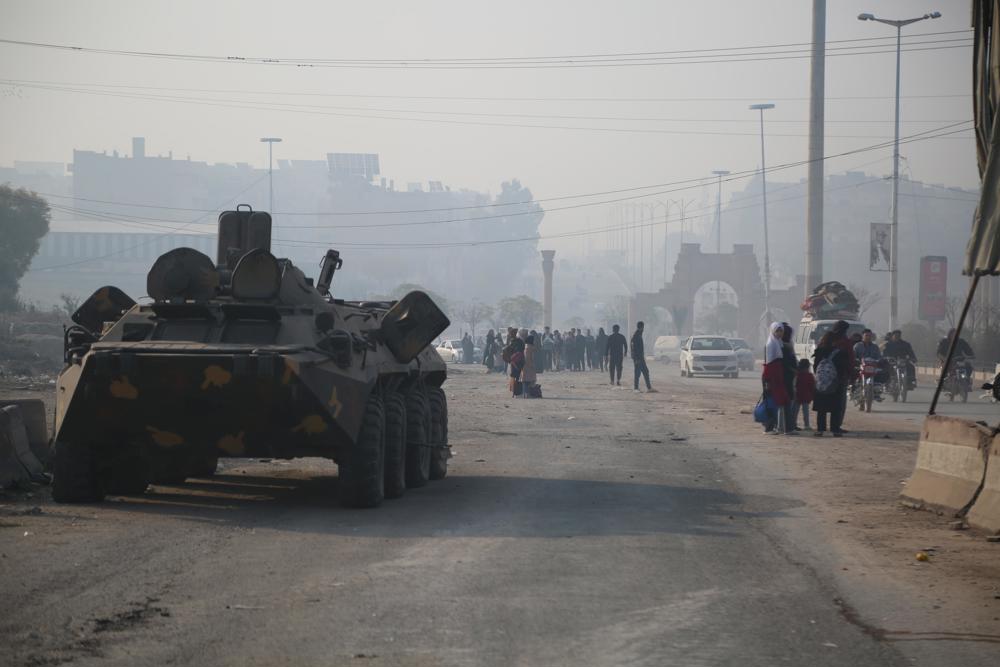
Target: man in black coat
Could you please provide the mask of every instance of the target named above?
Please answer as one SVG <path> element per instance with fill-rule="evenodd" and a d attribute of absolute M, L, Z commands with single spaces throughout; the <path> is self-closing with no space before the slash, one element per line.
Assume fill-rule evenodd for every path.
<path fill-rule="evenodd" d="M 634 391 L 639 392 L 639 380 L 641 374 L 644 378 L 647 389 L 647 393 L 653 393 L 656 391 L 651 387 L 649 370 L 645 360 L 643 338 L 644 322 L 640 321 L 637 324 L 637 328 L 631 339 L 632 350 L 631 354 L 634 364 Z"/>
<path fill-rule="evenodd" d="M 615 324 L 611 335 L 607 337 L 607 341 L 605 349 L 603 352 L 607 358 L 611 384 L 620 386 L 623 362 L 628 347 L 626 339 L 620 332 L 620 326 Z"/>

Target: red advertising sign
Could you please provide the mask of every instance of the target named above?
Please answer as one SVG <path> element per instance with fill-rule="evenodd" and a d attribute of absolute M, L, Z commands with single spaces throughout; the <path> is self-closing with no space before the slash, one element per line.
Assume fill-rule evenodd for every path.
<path fill-rule="evenodd" d="M 919 319 L 933 321 L 944 319 L 946 314 L 947 286 L 947 257 L 941 256 L 926 256 L 921 259 L 919 299 Z"/>

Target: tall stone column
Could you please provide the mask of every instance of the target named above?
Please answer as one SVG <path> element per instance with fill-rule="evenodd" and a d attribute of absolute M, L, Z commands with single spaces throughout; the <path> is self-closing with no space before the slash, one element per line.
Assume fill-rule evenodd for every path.
<path fill-rule="evenodd" d="M 554 258 L 555 250 L 542 250 L 541 252 L 543 257 L 542 266 L 544 277 L 543 300 L 543 326 L 548 327 L 552 327 L 552 316 L 553 312 L 552 297 Z"/>

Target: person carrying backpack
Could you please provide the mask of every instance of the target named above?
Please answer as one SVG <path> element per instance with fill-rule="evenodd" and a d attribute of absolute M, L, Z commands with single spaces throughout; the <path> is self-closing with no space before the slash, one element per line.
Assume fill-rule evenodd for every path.
<path fill-rule="evenodd" d="M 844 321 L 839 321 L 819 340 L 813 355 L 815 363 L 815 395 L 812 406 L 817 415 L 817 429 L 814 436 L 821 437 L 827 429 L 828 415 L 830 430 L 834 437 L 841 437 L 845 432 L 842 428 L 842 424 L 846 402 L 846 391 L 853 362 L 850 346 L 846 334 L 849 325 Z"/>

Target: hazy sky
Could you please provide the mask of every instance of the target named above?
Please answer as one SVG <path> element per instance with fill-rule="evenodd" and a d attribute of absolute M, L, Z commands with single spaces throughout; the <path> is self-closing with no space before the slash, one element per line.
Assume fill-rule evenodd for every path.
<path fill-rule="evenodd" d="M 441 180 L 453 187 L 497 192 L 500 181 L 517 177 L 540 198 L 697 178 L 715 169 L 746 170 L 759 165 L 758 125 L 748 103 L 773 100 L 778 108 L 767 113 L 768 165 L 806 159 L 809 59 L 629 67 L 524 69 L 362 69 L 181 61 L 50 50 L 0 44 L 0 79 L 49 82 L 90 91 L 94 84 L 150 88 L 107 88 L 127 95 L 181 97 L 188 102 L 126 98 L 0 84 L 0 165 L 19 160 L 71 161 L 73 148 L 131 153 L 130 137 L 146 136 L 147 151 L 213 162 L 266 162 L 259 136 L 282 136 L 275 158 L 322 159 L 327 152 L 375 152 L 381 155 L 383 173 L 397 182 Z M 653 52 L 796 44 L 810 40 L 811 1 L 791 0 L 458 1 L 298 2 L 0 0 L 0 38 L 114 49 L 224 56 L 379 59 L 471 58 Z M 828 1 L 827 154 L 890 140 L 895 53 L 832 57 L 837 40 L 894 36 L 891 27 L 855 19 L 863 10 L 894 19 L 940 10 L 944 17 L 907 28 L 904 35 L 968 29 L 968 1 Z M 936 49 L 903 54 L 903 135 L 970 119 L 970 48 L 939 49 L 960 42 L 941 42 Z M 972 188 L 978 183 L 971 132 L 902 147 L 914 179 Z M 547 215 L 543 233 L 602 223 L 606 213 L 586 209 Z M 830 160 L 827 172 L 863 165 L 865 170 L 888 174 L 890 150 Z M 696 101 L 511 101 L 538 98 L 713 98 Z M 218 103 L 252 107 L 259 103 L 295 105 L 284 110 L 211 106 Z M 593 129 L 552 129 L 572 126 L 657 130 L 661 132 L 616 132 Z M 413 96 L 507 98 L 498 100 L 417 99 Z M 486 126 L 468 123 L 544 125 L 548 128 Z M 966 33 L 921 38 L 928 41 L 962 39 Z M 798 169 L 773 178 L 789 180 L 805 175 Z M 508 115 L 446 115 L 417 112 Z"/>

